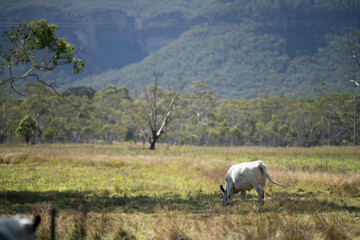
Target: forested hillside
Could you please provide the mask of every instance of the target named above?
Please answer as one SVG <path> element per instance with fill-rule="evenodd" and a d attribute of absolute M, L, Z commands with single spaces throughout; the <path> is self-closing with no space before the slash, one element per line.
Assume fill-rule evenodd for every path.
<path fill-rule="evenodd" d="M 227 99 L 245 99 L 254 98 L 264 93 L 275 95 L 280 92 L 288 97 L 316 97 L 315 88 L 319 81 L 325 84 L 322 90 L 324 95 L 333 92 L 354 92 L 350 79 L 360 80 L 359 68 L 345 48 L 348 34 L 357 32 L 360 28 L 360 2 L 356 0 L 340 0 L 294 1 L 290 0 L 256 1 L 235 0 L 191 1 L 180 0 L 174 1 L 147 1 L 143 0 L 129 1 L 75 1 L 61 0 L 56 2 L 15 0 L 2 2 L 0 6 L 3 13 L 1 17 L 1 28 L 5 29 L 14 24 L 15 18 L 44 18 L 59 25 L 59 32 L 72 43 L 85 50 L 83 56 L 86 66 L 81 76 L 71 76 L 61 69 L 44 77 L 51 81 L 55 79 L 61 88 L 80 85 L 91 86 L 98 90 L 110 84 L 127 87 L 131 95 L 141 91 L 151 82 L 154 71 L 158 72 L 161 86 L 166 87 L 179 77 L 188 82 L 186 90 L 188 93 L 193 82 L 201 82 L 209 85 L 211 91 Z"/>
<path fill-rule="evenodd" d="M 255 23 L 242 24 L 218 26 L 202 26 L 196 27 L 185 33 L 175 42 L 166 47 L 161 49 L 151 56 L 139 63 L 128 66 L 120 70 L 112 70 L 100 75 L 91 76 L 78 82 L 84 85 L 90 85 L 100 88 L 113 83 L 119 86 L 127 86 L 130 90 L 139 89 L 143 84 L 147 85 L 152 77 L 152 71 L 160 72 L 162 86 L 166 86 L 166 82 L 174 81 L 180 75 L 185 80 L 191 83 L 197 81 L 209 84 L 211 90 L 227 99 L 250 98 L 256 97 L 265 92 L 273 95 L 279 92 L 291 97 L 315 97 L 316 78 L 325 81 L 327 93 L 352 91 L 352 85 L 348 80 L 360 77 L 355 61 L 349 56 L 340 42 L 346 40 L 338 36 L 330 36 L 324 40 L 325 45 L 311 55 L 303 55 L 292 58 L 286 53 L 286 40 L 277 35 L 269 34 L 258 35 Z"/>

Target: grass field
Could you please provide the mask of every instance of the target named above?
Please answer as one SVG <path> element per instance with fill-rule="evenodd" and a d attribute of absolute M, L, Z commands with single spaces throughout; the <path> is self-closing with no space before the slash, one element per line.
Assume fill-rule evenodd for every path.
<path fill-rule="evenodd" d="M 0 145 L 0 216 L 6 216 L 20 213 L 30 216 L 40 214 L 42 218 L 38 239 L 50 239 L 50 209 L 57 208 L 56 229 L 57 239 L 353 239 L 360 238 L 360 147 L 280 148 L 241 147 L 237 148 L 213 147 L 161 146 L 155 151 L 147 150 L 142 145 L 128 144 L 110 145 L 73 144 L 29 145 Z M 230 206 L 223 206 L 219 185 L 224 183 L 224 177 L 231 164 L 260 159 L 267 165 L 269 175 L 276 181 L 288 186 L 283 188 L 267 183 L 264 204 L 258 203 L 255 189 L 248 194 L 248 201 L 244 203 L 240 201 L 240 196 L 236 196 Z"/>

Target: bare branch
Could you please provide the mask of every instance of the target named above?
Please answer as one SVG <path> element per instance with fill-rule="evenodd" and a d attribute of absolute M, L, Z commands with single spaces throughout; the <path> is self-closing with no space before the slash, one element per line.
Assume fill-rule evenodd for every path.
<path fill-rule="evenodd" d="M 156 131 L 157 127 L 158 106 L 157 106 L 158 88 L 158 74 L 154 69 L 154 74 L 155 80 L 154 78 L 155 84 L 153 90 L 153 110 L 153 116 L 152 116 L 154 121 L 153 122 L 154 131 Z"/>
<path fill-rule="evenodd" d="M 59 96 L 64 98 L 63 94 L 62 94 L 58 92 L 57 91 L 55 87 L 56 87 L 56 83 L 55 81 L 49 84 L 43 80 L 39 78 L 40 77 L 36 74 L 31 75 L 29 76 L 35 76 L 39 82 L 45 85 L 50 88 Z"/>
<path fill-rule="evenodd" d="M 13 83 L 16 81 L 12 80 L 10 83 L 11 88 L 12 88 L 15 93 L 21 96 L 25 96 L 24 95 L 17 91 L 15 87 L 14 88 Z"/>
<path fill-rule="evenodd" d="M 17 77 L 13 77 L 12 75 L 12 71 L 11 66 L 13 65 L 9 65 L 9 71 L 10 77 L 7 79 L 2 80 L 1 84 L 7 84 L 9 82 L 15 82 L 13 81 L 24 79 L 32 75 L 30 74 L 35 70 L 37 69 L 33 68 L 29 69 L 26 73 L 21 76 Z"/>
<path fill-rule="evenodd" d="M 165 116 L 162 122 L 162 124 L 157 133 L 157 136 L 159 136 L 163 133 L 165 128 L 168 124 L 170 119 L 169 119 L 172 113 L 175 109 L 176 108 L 173 108 L 174 103 L 175 105 L 176 98 L 173 98 L 169 106 L 169 108 L 166 115 Z"/>

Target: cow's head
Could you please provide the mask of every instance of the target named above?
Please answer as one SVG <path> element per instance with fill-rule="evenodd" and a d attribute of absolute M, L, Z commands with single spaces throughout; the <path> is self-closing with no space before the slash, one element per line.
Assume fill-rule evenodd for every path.
<path fill-rule="evenodd" d="M 17 216 L 12 218 L 1 218 L 0 221 L 0 239 L 25 239 L 32 240 L 36 239 L 36 231 L 39 225 L 41 220 L 40 216 L 37 216 L 34 221 L 26 217 L 17 215 L 19 216 Z"/>
<path fill-rule="evenodd" d="M 225 190 L 221 184 L 220 186 L 220 190 L 222 191 L 224 202 L 225 205 L 229 205 L 231 201 L 232 197 L 232 196 L 231 192 L 227 189 Z"/>

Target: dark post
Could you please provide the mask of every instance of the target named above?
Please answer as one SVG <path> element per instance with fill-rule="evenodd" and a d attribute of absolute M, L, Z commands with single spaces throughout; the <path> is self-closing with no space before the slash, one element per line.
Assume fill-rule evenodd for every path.
<path fill-rule="evenodd" d="M 51 240 L 55 240 L 55 226 L 56 210 L 54 207 L 51 211 Z"/>
<path fill-rule="evenodd" d="M 356 146 L 356 124 L 357 108 L 357 96 L 355 93 L 354 98 L 354 146 Z"/>

